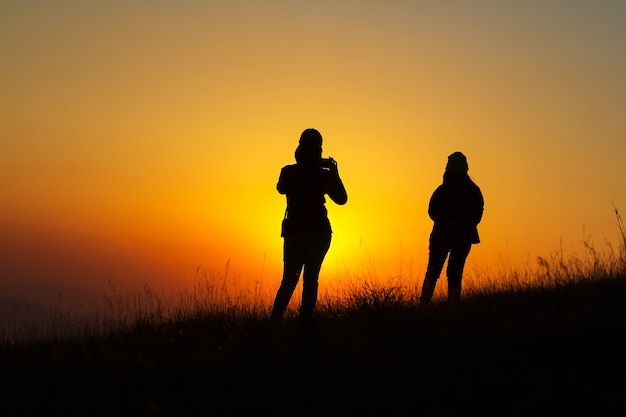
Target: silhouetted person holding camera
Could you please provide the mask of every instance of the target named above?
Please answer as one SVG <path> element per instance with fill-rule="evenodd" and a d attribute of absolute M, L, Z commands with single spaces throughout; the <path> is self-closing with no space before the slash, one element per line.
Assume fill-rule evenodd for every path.
<path fill-rule="evenodd" d="M 295 154 L 296 164 L 288 165 L 282 168 L 277 185 L 278 193 L 286 195 L 287 207 L 281 235 L 284 239 L 283 256 L 283 277 L 275 298 L 271 315 L 272 324 L 278 324 L 282 319 L 299 280 L 300 275 L 303 270 L 303 284 L 302 299 L 299 315 L 300 322 L 306 322 L 313 314 L 317 299 L 319 274 L 324 258 L 330 247 L 332 231 L 325 204 L 327 194 L 335 204 L 344 205 L 347 201 L 347 193 L 338 172 L 337 163 L 332 158 L 322 159 L 322 136 L 317 130 L 309 128 L 303 131 Z"/>
<path fill-rule="evenodd" d="M 449 157 L 443 177 L 443 183 L 434 191 L 429 202 L 428 213 L 434 223 L 429 240 L 429 259 L 421 294 L 420 305 L 427 305 L 432 297 L 444 264 L 447 258 L 448 302 L 458 302 L 461 297 L 461 285 L 464 266 L 472 245 L 480 242 L 477 227 L 482 218 L 484 206 L 484 200 L 480 189 L 468 175 L 468 165 L 465 155 L 460 152 L 454 152 Z"/>

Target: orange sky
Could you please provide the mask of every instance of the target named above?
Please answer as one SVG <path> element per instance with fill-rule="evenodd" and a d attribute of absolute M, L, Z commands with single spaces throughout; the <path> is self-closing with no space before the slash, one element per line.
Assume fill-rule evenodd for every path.
<path fill-rule="evenodd" d="M 49 2 L 41 0 L 3 5 L 0 15 L 1 86 L 0 107 L 0 284 L 43 282 L 106 290 L 108 279 L 127 288 L 185 286 L 201 271 L 223 271 L 228 263 L 231 278 L 245 285 L 258 281 L 274 289 L 280 280 L 282 244 L 279 232 L 285 201 L 275 188 L 281 166 L 291 163 L 300 131 L 313 126 L 324 135 L 324 154 L 336 158 L 350 198 L 346 207 L 328 206 L 335 236 L 321 276 L 326 283 L 346 276 L 403 275 L 421 282 L 431 223 L 425 211 L 432 191 L 440 182 L 448 153 L 459 150 L 467 154 L 471 175 L 481 187 L 486 200 L 484 220 L 479 229 L 483 242 L 470 253 L 469 265 L 535 265 L 535 260 L 560 248 L 580 250 L 582 239 L 590 239 L 600 248 L 619 239 L 613 205 L 626 212 L 626 117 L 626 5 L 611 1 L 443 2 L 377 1 L 341 2 L 197 2 Z"/>

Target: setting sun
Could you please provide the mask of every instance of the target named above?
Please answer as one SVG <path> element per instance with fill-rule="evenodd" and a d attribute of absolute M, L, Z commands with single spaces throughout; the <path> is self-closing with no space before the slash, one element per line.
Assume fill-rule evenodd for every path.
<path fill-rule="evenodd" d="M 334 235 L 320 278 L 322 286 L 370 274 L 382 279 L 401 275 L 419 285 L 426 265 L 431 222 L 426 211 L 430 195 L 440 183 L 448 154 L 458 150 L 468 156 L 469 174 L 480 186 L 485 196 L 485 213 L 479 228 L 482 242 L 471 250 L 469 267 L 526 266 L 554 250 L 576 251 L 589 238 L 598 248 L 617 239 L 613 206 L 626 211 L 624 120 L 626 69 L 623 50 L 625 8 L 620 4 L 491 4 L 445 3 L 378 2 L 297 4 L 293 2 L 225 4 L 190 2 L 136 6 L 100 2 L 68 6 L 39 1 L 3 6 L 0 46 L 3 52 L 0 145 L 0 185 L 4 193 L 0 213 L 0 283 L 7 287 L 30 282 L 103 289 L 109 280 L 127 288 L 176 288 L 190 284 L 200 271 L 230 271 L 238 286 L 261 284 L 273 290 L 280 282 L 282 263 L 281 223 L 286 199 L 275 190 L 281 167 L 292 163 L 300 131 L 313 126 L 324 136 L 323 155 L 335 158 L 349 197 L 345 207 L 326 201 Z"/>

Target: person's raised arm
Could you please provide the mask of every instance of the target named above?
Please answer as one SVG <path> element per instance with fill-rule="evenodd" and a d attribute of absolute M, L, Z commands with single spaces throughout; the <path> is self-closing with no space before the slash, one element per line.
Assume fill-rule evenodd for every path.
<path fill-rule="evenodd" d="M 337 163 L 335 160 L 331 160 L 332 162 L 329 168 L 330 174 L 330 180 L 328 186 L 328 190 L 327 194 L 335 204 L 342 205 L 346 204 L 348 198 L 346 190 L 344 185 L 339 175 L 338 170 Z"/>
<path fill-rule="evenodd" d="M 289 191 L 290 185 L 289 175 L 287 175 L 286 170 L 287 169 L 283 168 L 282 167 L 278 182 L 276 187 L 278 192 L 281 194 L 285 194 Z"/>

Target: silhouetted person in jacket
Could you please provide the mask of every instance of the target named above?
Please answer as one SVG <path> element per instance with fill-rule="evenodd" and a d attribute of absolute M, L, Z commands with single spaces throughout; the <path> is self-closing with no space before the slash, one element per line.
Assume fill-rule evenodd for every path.
<path fill-rule="evenodd" d="M 322 160 L 322 136 L 316 129 L 307 129 L 302 132 L 295 154 L 296 164 L 288 165 L 282 168 L 277 185 L 278 193 L 286 195 L 287 206 L 282 235 L 284 239 L 283 254 L 283 277 L 275 298 L 271 315 L 271 323 L 278 324 L 283 317 L 299 280 L 300 275 L 303 270 L 303 286 L 302 299 L 299 315 L 300 321 L 307 321 L 313 314 L 317 298 L 319 273 L 326 254 L 330 247 L 332 230 L 325 205 L 327 194 L 335 204 L 344 205 L 347 201 L 347 193 L 338 172 L 337 163 L 331 158 Z"/>
<path fill-rule="evenodd" d="M 483 196 L 480 189 L 468 175 L 468 164 L 465 156 L 460 152 L 454 152 L 449 157 L 443 177 L 443 182 L 433 193 L 429 203 L 428 214 L 434 223 L 429 242 L 429 259 L 421 294 L 420 302 L 423 306 L 429 303 L 433 295 L 437 281 L 442 271 L 444 263 L 448 259 L 447 269 L 448 289 L 448 302 L 458 302 L 461 297 L 461 285 L 464 266 L 472 245 L 480 242 L 477 226 L 482 218 L 484 206 Z"/>

